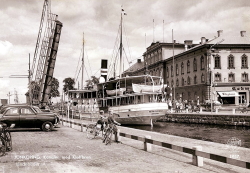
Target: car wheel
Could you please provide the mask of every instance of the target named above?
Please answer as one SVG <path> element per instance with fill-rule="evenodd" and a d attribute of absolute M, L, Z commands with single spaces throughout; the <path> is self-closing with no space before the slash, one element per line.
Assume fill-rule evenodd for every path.
<path fill-rule="evenodd" d="M 46 132 L 48 132 L 52 130 L 53 126 L 51 122 L 44 122 L 42 125 L 42 130 Z"/>

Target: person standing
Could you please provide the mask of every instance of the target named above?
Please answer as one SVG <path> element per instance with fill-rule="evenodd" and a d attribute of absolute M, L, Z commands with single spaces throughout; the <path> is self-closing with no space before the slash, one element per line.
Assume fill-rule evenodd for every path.
<path fill-rule="evenodd" d="M 118 129 L 116 125 L 122 125 L 120 123 L 116 122 L 113 116 L 113 110 L 109 110 L 109 115 L 107 121 L 108 124 L 112 127 L 113 125 L 113 129 L 115 137 L 115 142 L 119 142 L 118 139 L 118 132 L 117 134 L 118 130 Z"/>
<path fill-rule="evenodd" d="M 170 112 L 172 112 L 172 104 L 171 100 L 168 100 L 168 104 Z"/>
<path fill-rule="evenodd" d="M 97 124 L 100 124 L 101 126 L 101 131 L 103 131 L 104 125 L 105 122 L 106 124 L 107 119 L 105 115 L 104 116 L 104 111 L 102 110 L 100 110 L 100 117 L 97 122 Z"/>

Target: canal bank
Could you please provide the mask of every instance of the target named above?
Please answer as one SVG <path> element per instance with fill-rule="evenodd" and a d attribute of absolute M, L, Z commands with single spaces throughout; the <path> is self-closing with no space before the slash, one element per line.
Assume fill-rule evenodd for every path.
<path fill-rule="evenodd" d="M 248 114 L 227 112 L 215 112 L 211 113 L 205 112 L 199 112 L 187 113 L 183 112 L 185 113 L 169 113 L 157 120 L 155 121 L 160 122 L 170 122 L 183 123 L 202 124 L 221 125 L 243 126 L 250 127 L 250 115 Z"/>

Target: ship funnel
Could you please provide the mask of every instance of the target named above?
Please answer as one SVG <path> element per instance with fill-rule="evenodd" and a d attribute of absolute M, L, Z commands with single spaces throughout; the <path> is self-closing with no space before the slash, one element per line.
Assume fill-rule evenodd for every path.
<path fill-rule="evenodd" d="M 106 59 L 102 59 L 101 62 L 101 75 L 100 79 L 103 78 L 104 78 L 105 81 L 104 82 L 107 81 L 107 70 L 108 60 Z M 104 81 L 100 81 L 100 83 L 104 83 L 102 82 Z"/>

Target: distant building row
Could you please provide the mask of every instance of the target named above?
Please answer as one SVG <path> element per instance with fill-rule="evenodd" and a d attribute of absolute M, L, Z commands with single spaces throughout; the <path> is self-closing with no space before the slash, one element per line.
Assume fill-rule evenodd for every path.
<path fill-rule="evenodd" d="M 250 93 L 249 68 L 250 64 L 249 60 L 250 56 L 250 39 L 246 35 L 246 31 L 241 31 L 238 36 L 230 36 L 224 35 L 222 30 L 219 30 L 217 36 L 210 40 L 209 40 L 202 36 L 200 44 L 193 44 L 193 40 L 187 40 L 182 43 L 159 43 L 161 42 L 152 43 L 147 49 L 143 56 L 144 61 L 138 60 L 137 63 L 125 71 L 123 75 L 139 75 L 147 73 L 156 76 L 162 76 L 165 84 L 169 86 L 166 90 L 169 97 L 173 99 L 190 100 L 198 100 L 202 101 L 209 100 L 219 100 L 226 104 L 232 105 L 249 104 L 250 98 Z"/>

